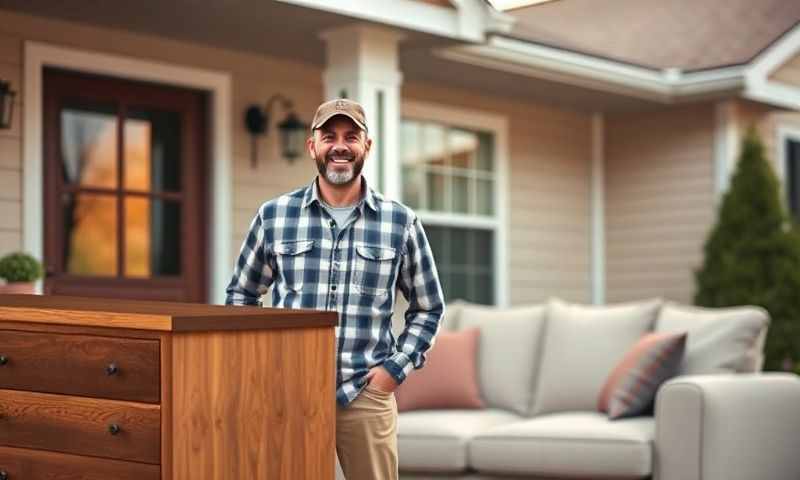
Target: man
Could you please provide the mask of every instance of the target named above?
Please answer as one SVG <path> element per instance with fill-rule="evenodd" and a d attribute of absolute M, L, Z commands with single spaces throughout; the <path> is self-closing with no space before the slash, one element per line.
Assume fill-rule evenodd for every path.
<path fill-rule="evenodd" d="M 308 152 L 320 173 L 310 185 L 262 204 L 253 220 L 227 291 L 227 304 L 257 305 L 260 297 L 272 285 L 271 303 L 273 307 L 331 310 L 339 312 L 339 324 L 336 330 L 337 354 L 337 388 L 336 447 L 342 469 L 348 480 L 389 480 L 398 478 L 396 426 L 397 408 L 393 392 L 412 370 L 424 366 L 426 351 L 432 346 L 444 311 L 443 296 L 430 247 L 420 221 L 407 206 L 387 200 L 367 186 L 361 172 L 372 146 L 362 106 L 355 102 L 341 98 L 320 104 L 311 125 L 312 135 L 307 141 Z M 404 331 L 396 340 L 390 329 L 397 288 L 408 301 Z"/>

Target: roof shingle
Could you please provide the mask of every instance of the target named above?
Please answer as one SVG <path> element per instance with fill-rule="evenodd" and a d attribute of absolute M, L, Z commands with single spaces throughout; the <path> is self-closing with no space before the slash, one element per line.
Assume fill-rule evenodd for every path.
<path fill-rule="evenodd" d="M 558 0 L 515 9 L 506 12 L 518 20 L 510 35 L 528 41 L 657 69 L 674 68 L 691 71 L 746 63 L 800 22 L 800 0 Z"/>

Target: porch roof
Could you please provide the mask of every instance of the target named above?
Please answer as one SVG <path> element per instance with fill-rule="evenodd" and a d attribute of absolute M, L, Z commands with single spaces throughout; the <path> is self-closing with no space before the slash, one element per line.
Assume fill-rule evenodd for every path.
<path fill-rule="evenodd" d="M 800 45 L 800 3 L 777 0 L 704 0 L 690 9 L 690 0 L 674 0 L 663 5 L 657 0 L 617 0 L 613 11 L 598 10 L 596 0 L 559 0 L 509 11 L 510 16 L 493 10 L 484 16 L 486 0 L 471 0 L 454 9 L 437 0 L 403 1 L 404 9 L 429 16 L 425 21 L 398 20 L 386 1 L 373 3 L 368 11 L 357 11 L 355 1 L 328 2 L 305 0 L 204 2 L 202 9 L 192 0 L 120 2 L 89 0 L 68 3 L 52 0 L 2 0 L 3 8 L 23 13 L 145 33 L 229 49 L 273 56 L 325 67 L 325 48 L 319 33 L 356 22 L 372 23 L 403 32 L 404 38 L 400 45 L 400 66 L 405 82 L 425 82 L 480 93 L 549 104 L 572 109 L 600 112 L 649 109 L 680 101 L 740 96 L 795 109 L 800 105 L 800 91 L 778 96 L 766 88 L 766 80 L 748 84 L 746 66 L 687 72 L 684 67 L 719 66 L 724 52 L 728 62 L 746 60 L 783 38 L 779 31 L 795 24 L 792 45 Z M 735 24 L 741 17 L 761 19 L 743 27 Z M 724 19 L 717 23 L 709 20 L 722 11 Z M 641 4 L 664 15 L 651 15 Z M 590 1 L 594 10 L 586 16 Z M 618 12 L 625 12 L 621 21 Z"/>
<path fill-rule="evenodd" d="M 141 0 L 137 2 L 109 2 L 102 0 L 83 0 L 74 4 L 51 0 L 2 0 L 2 8 L 20 13 L 148 34 L 222 48 L 288 59 L 325 68 L 326 63 L 324 43 L 320 37 L 321 32 L 365 20 L 335 12 L 282 1 L 231 0 L 227 2 L 206 2 L 201 10 L 193 0 Z M 539 102 L 576 110 L 601 111 L 655 107 L 655 103 L 648 100 L 566 84 L 557 81 L 535 78 L 443 58 L 438 51 L 474 43 L 430 33 L 395 27 L 405 35 L 400 45 L 400 68 L 406 83 L 419 82 L 525 101 Z M 447 11 L 451 8 L 422 1 L 431 7 Z"/>

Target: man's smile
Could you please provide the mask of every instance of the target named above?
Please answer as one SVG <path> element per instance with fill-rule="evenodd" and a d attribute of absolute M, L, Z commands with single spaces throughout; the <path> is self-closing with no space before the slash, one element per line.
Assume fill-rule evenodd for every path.
<path fill-rule="evenodd" d="M 355 159 L 352 157 L 330 157 L 327 159 L 331 162 L 339 164 L 346 164 L 351 162 Z"/>

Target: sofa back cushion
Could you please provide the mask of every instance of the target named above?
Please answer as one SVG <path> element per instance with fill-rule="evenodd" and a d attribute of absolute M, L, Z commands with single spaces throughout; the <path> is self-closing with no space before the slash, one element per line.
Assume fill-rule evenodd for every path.
<path fill-rule="evenodd" d="M 478 327 L 481 332 L 478 353 L 479 376 L 482 395 L 488 406 L 512 411 L 522 415 L 528 414 L 537 374 L 545 321 L 545 305 L 541 304 L 522 307 L 504 308 L 489 307 L 472 304 L 461 304 L 459 314 L 458 327 L 462 329 Z"/>
<path fill-rule="evenodd" d="M 540 372 L 531 411 L 533 415 L 555 412 L 577 410 L 595 410 L 600 390 L 611 371 L 624 355 L 642 336 L 653 328 L 662 300 L 658 298 L 637 302 L 622 303 L 602 306 L 571 304 L 557 298 L 551 298 L 547 305 L 547 325 Z"/>
<path fill-rule="evenodd" d="M 436 336 L 434 345 L 428 352 L 425 366 L 411 373 L 407 378 L 395 391 L 398 412 L 421 409 L 463 409 L 484 408 L 484 403 L 481 398 L 477 375 L 477 353 L 480 331 L 475 327 L 458 332 L 440 331 Z"/>
<path fill-rule="evenodd" d="M 744 372 L 755 372 L 760 370 L 763 364 L 763 350 L 769 319 L 767 311 L 761 307 L 749 306 L 718 308 L 710 308 L 682 305 L 670 301 L 665 303 L 657 319 L 655 332 L 688 332 L 686 350 L 680 374 L 698 374 Z"/>

